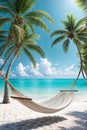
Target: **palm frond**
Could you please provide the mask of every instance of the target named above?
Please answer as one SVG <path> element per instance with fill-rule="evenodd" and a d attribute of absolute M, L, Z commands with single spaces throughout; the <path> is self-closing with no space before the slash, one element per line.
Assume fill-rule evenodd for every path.
<path fill-rule="evenodd" d="M 8 33 L 8 31 L 4 30 L 0 30 L 0 35 L 2 35 Z"/>
<path fill-rule="evenodd" d="M 52 37 L 56 35 L 58 35 L 61 34 L 59 35 L 63 34 L 67 34 L 67 31 L 65 30 L 58 30 L 54 31 L 51 35 L 51 37 Z"/>
<path fill-rule="evenodd" d="M 75 27 L 76 20 L 74 16 L 73 15 L 72 13 L 71 15 L 67 15 L 67 20 L 62 21 L 62 22 L 64 25 L 66 30 L 72 31 L 71 30 L 73 31 Z"/>
<path fill-rule="evenodd" d="M 51 46 L 52 47 L 61 41 L 63 41 L 66 37 L 66 35 L 63 35 L 59 37 L 54 40 Z"/>
<path fill-rule="evenodd" d="M 0 1 L 0 5 L 4 6 L 10 9 L 14 12 L 15 12 L 15 8 L 14 4 L 12 0 L 4 0 L 2 1 L 4 2 Z"/>
<path fill-rule="evenodd" d="M 25 37 L 28 39 L 35 39 L 36 37 L 36 39 L 40 37 L 39 35 L 34 33 L 35 34 L 32 34 L 28 36 Z"/>
<path fill-rule="evenodd" d="M 6 42 L 7 41 L 7 37 L 3 35 L 0 35 L 0 42 Z"/>
<path fill-rule="evenodd" d="M 87 13 L 87 0 L 75 0 L 79 7 L 86 13 Z"/>
<path fill-rule="evenodd" d="M 80 51 L 81 51 L 82 45 L 82 43 L 79 39 L 75 38 L 74 37 L 73 41 L 76 46 L 78 46 Z"/>
<path fill-rule="evenodd" d="M 46 12 L 42 10 L 35 10 L 37 11 L 33 11 L 26 15 L 25 17 L 32 17 L 33 16 L 39 18 L 45 18 L 49 20 L 49 21 L 53 23 L 53 20 L 50 15 Z"/>
<path fill-rule="evenodd" d="M 35 59 L 28 49 L 27 48 L 23 48 L 23 49 L 25 53 L 32 63 L 34 67 L 36 67 L 36 63 Z"/>
<path fill-rule="evenodd" d="M 21 13 L 25 15 L 25 14 L 29 12 L 29 10 L 31 10 L 35 4 L 37 0 L 15 0 L 15 3 L 14 1 L 16 11 L 18 14 L 22 14 Z M 20 5 L 20 3 L 21 3 L 21 4 Z"/>
<path fill-rule="evenodd" d="M 43 57 L 44 58 L 45 57 L 45 53 L 42 48 L 37 45 L 27 44 L 26 45 L 27 49 L 31 50 L 37 53 Z"/>
<path fill-rule="evenodd" d="M 31 39 L 24 39 L 23 42 L 25 43 L 26 42 L 28 44 L 35 44 L 36 46 L 37 42 L 35 40 Z"/>
<path fill-rule="evenodd" d="M 3 13 L 8 14 L 8 13 L 13 17 L 15 17 L 15 13 L 12 11 L 7 7 L 6 6 L 0 5 L 0 13 Z"/>
<path fill-rule="evenodd" d="M 38 0 L 25 0 L 27 1 L 23 0 L 20 0 L 22 1 L 20 2 L 25 1 L 24 2 L 21 7 L 21 12 L 24 14 L 28 13 L 30 9 L 31 10 L 33 8 Z M 20 4 L 20 3 L 19 2 L 19 4 Z"/>
<path fill-rule="evenodd" d="M 1 44 L 0 47 L 0 55 L 4 49 L 6 45 L 5 43 L 3 44 Z"/>
<path fill-rule="evenodd" d="M 5 24 L 9 22 L 12 22 L 12 19 L 10 18 L 4 18 L 0 17 L 0 25 L 1 27 L 4 23 Z"/>
<path fill-rule="evenodd" d="M 24 22 L 26 26 L 27 25 L 29 28 L 29 30 L 30 28 L 32 32 L 35 33 L 35 30 L 33 26 L 29 21 L 30 20 L 26 20 L 26 18 Z"/>
<path fill-rule="evenodd" d="M 76 29 L 81 27 L 84 26 L 85 22 L 86 24 L 86 17 L 85 17 L 81 19 L 76 23 L 75 28 Z"/>
<path fill-rule="evenodd" d="M 24 31 L 22 27 L 21 29 L 21 27 L 17 25 L 13 25 L 13 28 L 14 38 L 18 44 L 19 43 L 20 43 L 24 36 Z"/>
<path fill-rule="evenodd" d="M 50 32 L 49 31 L 47 26 L 42 19 L 37 17 L 32 16 L 27 19 L 31 22 L 30 23 L 44 29 L 46 32 Z"/>
<path fill-rule="evenodd" d="M 63 49 L 65 53 L 67 52 L 69 47 L 70 41 L 71 40 L 67 39 L 63 42 Z"/>
<path fill-rule="evenodd" d="M 7 58 L 9 54 L 13 51 L 15 47 L 14 44 L 12 45 L 6 49 L 4 56 L 5 60 Z"/>

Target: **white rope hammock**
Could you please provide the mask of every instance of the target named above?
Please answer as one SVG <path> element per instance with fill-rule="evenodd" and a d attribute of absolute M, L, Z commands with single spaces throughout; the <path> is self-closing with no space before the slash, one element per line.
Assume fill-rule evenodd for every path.
<path fill-rule="evenodd" d="M 77 91 L 78 90 L 60 90 L 59 94 L 58 94 L 52 98 L 43 102 L 39 103 L 34 102 L 32 99 L 28 98 L 24 95 L 18 91 L 14 88 L 11 88 L 13 93 L 17 96 L 11 96 L 11 98 L 18 100 L 20 103 L 29 108 L 33 110 L 41 113 L 45 113 L 49 114 L 50 113 L 54 113 L 59 111 L 67 107 L 72 101 Z"/>
<path fill-rule="evenodd" d="M 23 94 L 14 88 L 3 75 L 0 71 L 0 74 L 3 78 L 8 84 L 12 91 L 15 96 L 11 96 L 11 98 L 18 100 L 18 101 L 27 107 L 35 111 L 43 113 L 52 113 L 57 112 L 65 108 L 71 103 L 73 99 L 75 94 L 76 94 L 77 90 L 70 90 L 72 89 L 68 90 L 60 90 L 59 94 L 58 94 L 52 98 L 48 100 L 41 103 L 37 103 L 32 100 L 33 99 L 28 98 Z"/>

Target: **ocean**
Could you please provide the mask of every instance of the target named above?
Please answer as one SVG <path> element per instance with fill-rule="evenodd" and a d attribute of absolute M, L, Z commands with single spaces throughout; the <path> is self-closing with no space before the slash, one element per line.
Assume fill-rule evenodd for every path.
<path fill-rule="evenodd" d="M 69 89 L 69 88 L 73 82 L 75 80 L 73 79 L 65 79 L 49 78 L 28 78 L 30 79 L 26 78 L 13 78 L 11 79 L 10 80 L 10 81 L 15 88 L 27 96 L 34 99 L 45 99 L 45 98 L 47 99 L 55 95 L 60 91 L 58 90 L 65 89 Z M 87 95 L 87 81 L 86 83 L 83 79 L 79 79 L 77 82 L 77 83 L 75 87 L 76 90 L 78 90 L 78 94 L 80 94 Z M 3 79 L 0 79 L 0 95 L 2 95 L 4 90 L 4 83 Z"/>

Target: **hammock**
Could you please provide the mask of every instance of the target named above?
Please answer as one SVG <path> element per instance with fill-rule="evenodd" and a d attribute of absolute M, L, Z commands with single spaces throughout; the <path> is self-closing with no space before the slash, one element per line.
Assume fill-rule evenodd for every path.
<path fill-rule="evenodd" d="M 12 86 L 10 82 L 8 82 L 8 80 L 4 77 L 2 73 L 0 71 L 0 74 L 7 83 L 11 89 L 14 95 L 17 95 L 15 96 L 11 96 L 11 98 L 18 100 L 18 101 L 27 107 L 35 111 L 43 113 L 54 113 L 59 111 L 67 107 L 72 101 L 77 91 L 78 90 L 70 90 L 72 89 L 68 90 L 60 90 L 59 94 L 58 94 L 52 98 L 48 100 L 41 103 L 37 103 L 32 100 L 33 99 L 28 98 L 23 94 L 17 90 Z"/>
<path fill-rule="evenodd" d="M 20 103 L 29 108 L 33 110 L 41 113 L 45 113 L 49 114 L 50 113 L 54 113 L 59 111 L 67 107 L 72 101 L 77 91 L 78 90 L 60 90 L 60 91 L 57 95 L 50 99 L 43 102 L 39 103 L 34 102 L 31 98 L 28 98 L 24 95 L 18 91 L 14 88 L 11 88 L 13 93 L 17 96 L 11 96 L 11 98 L 18 100 Z"/>

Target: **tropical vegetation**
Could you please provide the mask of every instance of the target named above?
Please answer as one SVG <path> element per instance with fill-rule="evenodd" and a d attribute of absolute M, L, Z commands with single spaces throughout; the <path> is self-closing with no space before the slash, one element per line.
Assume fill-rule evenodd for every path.
<path fill-rule="evenodd" d="M 85 79 L 84 72 L 83 61 L 81 51 L 83 44 L 84 46 L 85 41 L 87 41 L 87 32 L 84 28 L 83 30 L 83 26 L 85 22 L 85 21 L 84 19 L 80 20 L 77 22 L 76 23 L 76 18 L 71 14 L 72 15 L 67 15 L 67 19 L 63 21 L 62 22 L 63 26 L 64 24 L 64 29 L 54 31 L 51 35 L 51 37 L 55 36 L 57 37 L 52 43 L 51 47 L 52 47 L 57 44 L 61 42 L 63 42 L 63 49 L 65 53 L 68 51 L 70 43 L 74 42 L 73 43 L 77 48 L 78 53 L 80 58 L 80 68 L 77 78 L 78 80 L 78 76 L 79 78 L 81 71 L 83 76 Z"/>
<path fill-rule="evenodd" d="M 85 24 L 84 28 L 87 32 L 87 0 L 75 0 L 78 5 L 82 10 L 84 12 L 85 16 L 83 19 L 85 20 Z M 87 78 L 87 41 L 85 41 L 83 46 L 82 49 L 82 56 L 83 58 L 84 70 Z"/>
<path fill-rule="evenodd" d="M 42 28 L 48 32 L 49 31 L 47 25 L 45 23 L 43 18 L 45 18 L 51 22 L 53 22 L 53 21 L 49 14 L 46 12 L 42 10 L 38 10 L 32 11 L 32 9 L 35 5 L 37 1 L 38 0 L 0 0 L 0 14 L 4 14 L 5 12 L 5 18 L 1 17 L 1 20 L 0 21 L 5 21 L 3 22 L 8 23 L 8 21 L 10 25 L 9 26 L 9 31 L 7 43 L 5 48 L 3 49 L 1 54 L 3 54 L 4 51 L 8 45 L 13 39 L 14 32 L 15 33 L 20 37 L 20 39 L 21 39 L 23 35 L 22 34 L 23 30 L 22 26 L 26 25 L 26 26 L 30 27 L 30 28 L 34 33 L 34 29 L 35 30 L 33 25 L 37 25 L 35 26 L 40 27 Z M 20 31 L 21 33 L 21 35 L 18 35 L 19 33 Z"/>
<path fill-rule="evenodd" d="M 37 33 L 36 35 L 35 32 L 35 26 L 39 27 L 43 29 L 47 32 L 49 32 L 48 28 L 44 21 L 44 19 L 45 17 L 48 21 L 53 22 L 53 21 L 50 15 L 46 12 L 42 10 L 33 10 L 32 12 L 32 9 L 35 5 L 37 1 L 38 0 L 4 0 L 0 0 L 0 15 L 1 13 L 2 17 L 0 17 L 0 23 L 1 25 L 6 24 L 8 24 L 8 32 L 6 36 L 6 41 L 3 41 L 0 45 L 0 56 L 1 56 L 5 57 L 5 61 L 0 70 L 0 72 L 1 72 L 9 60 L 9 63 L 5 77 L 8 79 L 10 70 L 13 63 L 15 59 L 21 55 L 22 51 L 28 56 L 32 63 L 33 63 L 34 67 L 36 66 L 36 62 L 34 57 L 30 50 L 31 50 L 43 56 L 45 55 L 43 49 L 41 49 L 37 44 L 36 46 L 36 41 L 33 39 L 38 37 Z M 7 82 L 5 85 L 4 103 L 8 103 L 9 102 L 8 97 L 8 91 Z"/>

